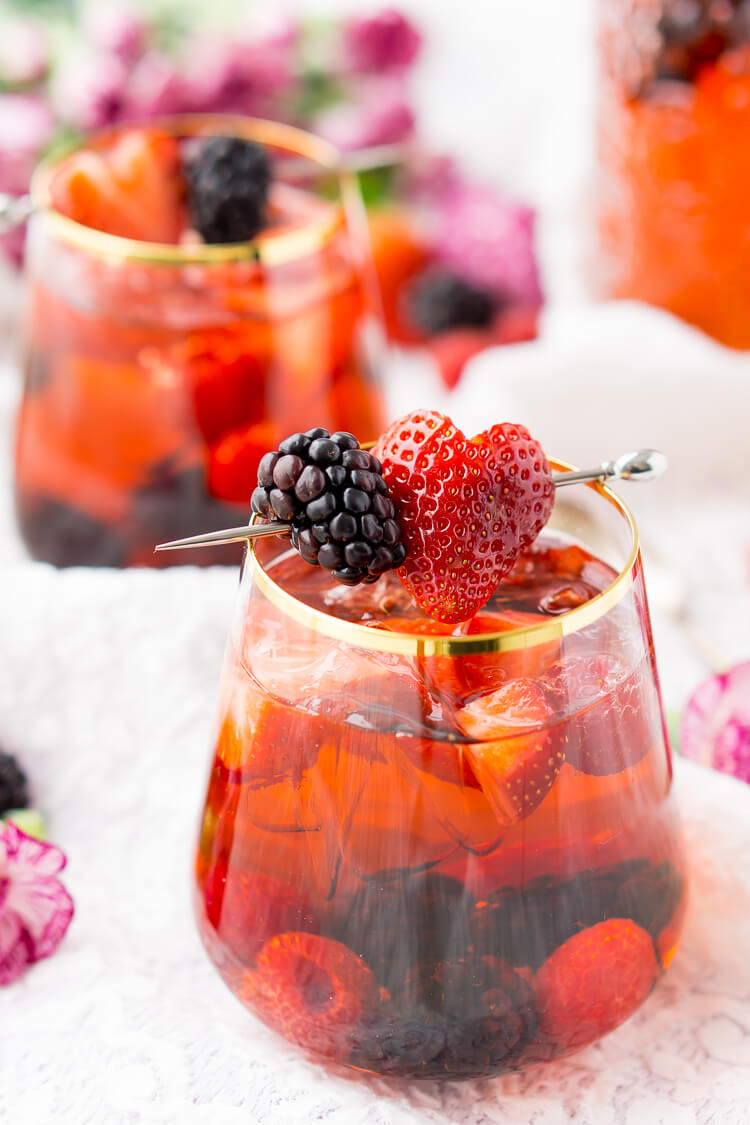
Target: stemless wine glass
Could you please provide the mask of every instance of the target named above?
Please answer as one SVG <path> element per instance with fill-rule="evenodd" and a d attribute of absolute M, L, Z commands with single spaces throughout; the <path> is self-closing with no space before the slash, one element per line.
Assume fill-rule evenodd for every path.
<path fill-rule="evenodd" d="M 663 720 L 636 529 L 627 508 L 609 488 L 592 485 L 578 490 L 575 506 L 558 498 L 549 527 L 468 627 L 442 626 L 419 614 L 393 572 L 373 586 L 342 590 L 323 570 L 309 567 L 281 540 L 260 540 L 246 553 L 239 608 L 223 676 L 217 737 L 196 857 L 196 911 L 203 944 L 230 988 L 262 1020 L 314 1055 L 369 1072 L 412 1078 L 488 1076 L 567 1054 L 613 1029 L 643 1002 L 676 951 L 685 899 L 680 829 L 671 791 L 671 761 Z"/>
<path fill-rule="evenodd" d="M 341 169 L 338 152 L 326 143 L 292 127 L 234 116 L 188 116 L 157 123 L 154 127 L 185 141 L 210 135 L 239 136 L 265 145 L 273 167 L 267 226 L 252 242 L 227 245 L 145 243 L 79 225 L 54 209 L 56 178 L 67 156 L 39 168 L 31 188 L 36 207 L 28 238 L 29 310 L 25 388 L 19 417 L 15 472 L 18 522 L 27 547 L 35 557 L 60 565 L 166 565 L 176 559 L 152 552 L 155 542 L 231 525 L 245 516 L 257 464 L 264 451 L 314 417 L 315 423 L 374 439 L 383 425 L 382 396 L 374 370 L 378 337 L 364 217 L 355 180 Z M 107 154 L 127 130 L 115 129 L 86 140 L 84 149 Z M 179 557 L 181 564 L 238 560 L 231 547 Z"/>

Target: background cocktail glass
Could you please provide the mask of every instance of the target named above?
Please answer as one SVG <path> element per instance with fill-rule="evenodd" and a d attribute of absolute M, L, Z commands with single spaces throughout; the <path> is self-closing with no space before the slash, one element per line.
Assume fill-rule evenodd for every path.
<path fill-rule="evenodd" d="M 364 221 L 355 180 L 343 171 L 334 148 L 294 128 L 241 117 L 194 116 L 171 119 L 158 125 L 180 138 L 237 134 L 265 145 L 276 172 L 269 205 L 273 221 L 252 243 L 224 245 L 142 243 L 85 227 L 60 214 L 51 204 L 60 160 L 41 167 L 32 186 L 37 209 L 29 234 L 29 308 L 25 389 L 18 422 L 16 458 L 16 501 L 20 529 L 32 556 L 60 565 L 164 565 L 177 561 L 204 564 L 238 558 L 231 548 L 179 558 L 152 554 L 158 541 L 238 523 L 245 518 L 259 457 L 290 432 L 315 424 L 354 431 L 362 440 L 375 439 L 383 424 L 382 400 L 376 371 L 378 334 Z M 124 132 L 120 129 L 95 136 L 86 147 L 107 150 Z"/>

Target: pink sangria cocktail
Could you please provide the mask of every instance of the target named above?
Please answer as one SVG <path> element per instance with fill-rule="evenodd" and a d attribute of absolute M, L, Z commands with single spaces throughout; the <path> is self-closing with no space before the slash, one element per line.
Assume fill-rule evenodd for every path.
<path fill-rule="evenodd" d="M 675 954 L 686 904 L 681 843 L 635 526 L 620 498 L 600 484 L 578 489 L 574 504 L 550 501 L 549 466 L 519 426 L 478 446 L 445 429 L 443 445 L 426 438 L 423 416 L 388 431 L 400 449 L 382 438 L 369 462 L 350 456 L 348 471 L 386 479 L 412 569 L 396 546 L 388 548 L 402 568 L 356 580 L 349 554 L 336 571 L 329 556 L 342 547 L 335 535 L 319 548 L 319 566 L 309 566 L 310 543 L 298 533 L 299 553 L 281 539 L 258 540 L 245 559 L 238 614 L 224 672 L 215 747 L 196 858 L 196 904 L 200 932 L 210 956 L 235 995 L 266 1023 L 316 1056 L 369 1072 L 411 1078 L 464 1078 L 494 1075 L 565 1055 L 609 1033 L 643 1003 Z M 479 512 L 482 462 L 499 481 L 519 481 L 530 502 L 518 515 L 520 551 L 487 598 L 461 583 L 468 573 L 483 581 L 482 527 L 458 526 L 459 515 L 440 516 L 453 496 L 462 512 Z M 281 452 L 266 462 L 270 503 L 279 505 L 288 466 Z M 419 537 L 430 525 L 431 560 L 420 573 Z M 375 527 L 359 518 L 356 559 Z M 548 525 L 524 542 L 527 518 Z M 473 613 L 457 622 L 453 619 L 474 598 Z M 477 466 L 479 484 L 459 470 Z M 466 570 L 457 546 L 473 553 Z"/>

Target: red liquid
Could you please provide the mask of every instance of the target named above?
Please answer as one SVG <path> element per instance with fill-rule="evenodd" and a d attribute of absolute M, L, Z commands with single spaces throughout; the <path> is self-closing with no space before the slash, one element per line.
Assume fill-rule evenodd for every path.
<path fill-rule="evenodd" d="M 682 918 L 683 889 L 677 823 L 669 795 L 670 769 L 651 652 L 640 643 L 623 601 L 581 633 L 504 653 L 419 658 L 345 647 L 309 631 L 259 597 L 229 658 L 216 748 L 196 863 L 199 923 L 203 940 L 229 986 L 260 1018 L 312 1052 L 373 1072 L 413 1077 L 464 1077 L 494 1074 L 565 1053 L 618 1024 L 630 1011 L 599 1012 L 597 1031 L 554 1020 L 539 1000 L 550 958 L 570 938 L 611 918 L 632 929 L 659 973 L 673 956 Z M 547 620 L 599 593 L 615 577 L 611 569 L 578 547 L 545 534 L 468 628 L 469 632 L 501 631 Z M 270 568 L 275 580 L 302 601 L 347 620 L 416 633 L 448 632 L 415 611 L 395 575 L 355 591 L 330 586 L 328 576 L 287 554 Z"/>

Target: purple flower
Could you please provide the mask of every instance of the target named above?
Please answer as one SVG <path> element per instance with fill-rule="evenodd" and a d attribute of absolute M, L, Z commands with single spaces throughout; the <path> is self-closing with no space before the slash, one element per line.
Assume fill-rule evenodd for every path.
<path fill-rule="evenodd" d="M 0 21 L 0 82 L 11 86 L 24 85 L 38 81 L 46 74 L 49 63 L 48 44 L 43 26 L 37 20 L 18 18 Z"/>
<path fill-rule="evenodd" d="M 725 673 L 713 675 L 701 684 L 688 702 L 681 725 L 680 740 L 682 753 L 687 757 L 713 767 L 750 784 L 750 661 L 735 666 Z"/>
<path fill-rule="evenodd" d="M 360 84 L 360 88 L 354 92 L 354 100 L 345 104 L 338 105 L 319 116 L 315 123 L 316 132 L 345 152 L 404 141 L 413 135 L 415 124 L 415 115 L 408 102 L 403 83 L 396 78 L 374 78 Z"/>
<path fill-rule="evenodd" d="M 131 62 L 138 58 L 145 48 L 148 36 L 147 24 L 132 6 L 112 0 L 107 0 L 103 3 L 100 1 L 87 7 L 84 22 L 84 31 L 94 46 L 106 54 L 111 54 L 126 62 Z"/>
<path fill-rule="evenodd" d="M 408 67 L 416 58 L 423 38 L 413 24 L 402 14 L 395 9 L 389 8 L 372 17 L 356 17 L 348 20 L 344 28 L 344 50 L 348 68 L 356 73 L 369 73 Z"/>
<path fill-rule="evenodd" d="M 0 985 L 10 984 L 32 963 L 49 956 L 55 951 L 67 930 L 74 912 L 72 899 L 56 876 L 66 866 L 66 858 L 61 850 L 24 834 L 11 822 L 0 823 Z"/>
<path fill-rule="evenodd" d="M 435 239 L 435 251 L 438 259 L 446 268 L 476 285 L 498 291 L 527 307 L 540 308 L 543 300 L 534 243 L 535 211 L 529 207 L 512 201 L 493 189 L 468 185 L 462 185 L 447 193 L 439 208 Z"/>
<path fill-rule="evenodd" d="M 128 80 L 128 69 L 123 61 L 114 54 L 90 51 L 78 51 L 64 59 L 53 78 L 51 89 L 52 106 L 61 120 L 81 130 L 91 130 L 115 123 L 119 120 L 126 103 L 126 88 Z"/>

